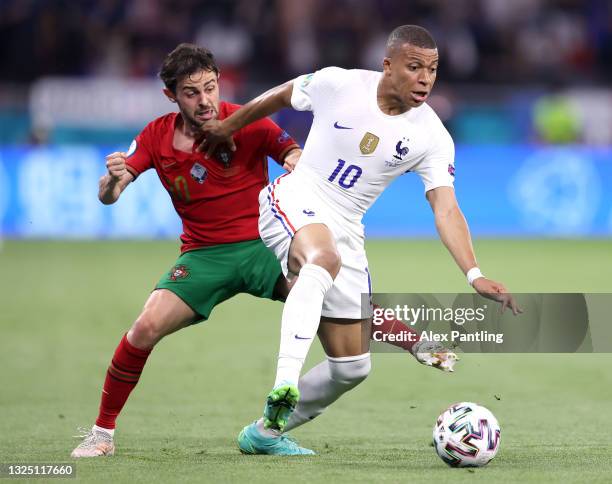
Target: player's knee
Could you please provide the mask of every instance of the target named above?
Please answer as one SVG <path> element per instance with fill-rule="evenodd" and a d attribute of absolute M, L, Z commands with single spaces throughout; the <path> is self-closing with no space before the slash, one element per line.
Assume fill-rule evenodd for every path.
<path fill-rule="evenodd" d="M 162 326 L 157 318 L 154 317 L 151 312 L 144 310 L 136 320 L 128 333 L 128 339 L 133 345 L 139 348 L 151 348 L 160 340 L 165 336 Z"/>
<path fill-rule="evenodd" d="M 335 382 L 351 388 L 357 385 L 366 379 L 371 370 L 371 362 L 370 353 L 364 354 L 353 357 L 333 358 L 328 358 L 331 377 Z"/>
<path fill-rule="evenodd" d="M 332 248 L 323 248 L 315 251 L 307 258 L 306 262 L 320 266 L 327 270 L 334 279 L 336 277 L 340 270 L 342 262 L 340 255 L 336 249 Z"/>

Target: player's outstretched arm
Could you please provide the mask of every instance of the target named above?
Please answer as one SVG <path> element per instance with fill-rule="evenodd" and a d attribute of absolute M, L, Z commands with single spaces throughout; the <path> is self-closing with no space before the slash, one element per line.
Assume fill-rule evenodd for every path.
<path fill-rule="evenodd" d="M 209 121 L 201 128 L 204 135 L 203 141 L 198 147 L 198 151 L 205 151 L 209 157 L 214 153 L 219 145 L 228 145 L 231 150 L 235 151 L 235 145 L 232 137 L 233 133 L 245 126 L 253 122 L 270 115 L 284 108 L 291 107 L 291 97 L 293 89 L 293 79 L 281 85 L 275 87 L 267 91 L 249 102 L 233 113 L 222 121 L 216 120 Z"/>
<path fill-rule="evenodd" d="M 442 241 L 449 251 L 462 271 L 467 275 L 470 270 L 478 269 L 467 222 L 458 205 L 453 188 L 444 186 L 429 190 L 426 195 L 434 213 L 436 227 Z M 488 279 L 480 274 L 470 282 L 474 288 L 480 295 L 497 301 L 502 304 L 502 312 L 506 307 L 510 307 L 514 315 L 521 312 L 514 299 L 503 284 Z"/>
<path fill-rule="evenodd" d="M 100 178 L 99 185 L 99 192 L 98 196 L 100 201 L 104 204 L 112 204 L 116 202 L 125 188 L 134 178 L 132 174 L 127 171 L 125 161 L 127 157 L 125 152 L 114 152 L 106 157 L 106 163 L 107 173 Z"/>

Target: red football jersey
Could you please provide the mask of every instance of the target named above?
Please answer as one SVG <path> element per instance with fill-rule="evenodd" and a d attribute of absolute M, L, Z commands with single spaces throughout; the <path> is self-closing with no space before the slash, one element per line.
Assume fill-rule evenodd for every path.
<path fill-rule="evenodd" d="M 235 149 L 228 167 L 216 158 L 206 159 L 203 152 L 186 153 L 173 148 L 173 139 L 178 113 L 171 113 L 161 117 L 148 124 L 135 140 L 130 148 L 127 164 L 128 171 L 135 177 L 150 168 L 155 168 L 162 183 L 171 196 L 172 202 L 183 223 L 182 245 L 181 252 L 185 252 L 199 247 L 258 239 L 258 193 L 268 182 L 267 155 L 279 162 L 288 150 L 299 146 L 292 138 L 271 120 L 266 118 L 253 123 L 234 133 Z M 241 106 L 220 101 L 218 119 L 224 119 Z"/>

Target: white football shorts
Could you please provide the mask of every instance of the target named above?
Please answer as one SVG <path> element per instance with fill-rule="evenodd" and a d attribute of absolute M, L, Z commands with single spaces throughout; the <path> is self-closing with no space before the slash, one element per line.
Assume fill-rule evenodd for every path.
<path fill-rule="evenodd" d="M 317 193 L 316 188 L 304 183 L 303 179 L 294 173 L 281 176 L 264 188 L 259 195 L 259 234 L 265 245 L 274 252 L 281 265 L 284 276 L 288 275 L 288 253 L 293 236 L 301 228 L 307 225 L 317 223 L 325 224 L 333 233 L 342 262 L 340 271 L 323 301 L 322 316 L 335 318 L 361 319 L 370 317 L 372 313 L 370 298 L 372 290 L 371 281 L 364 244 L 364 227 L 359 221 L 346 218 L 323 201 Z"/>

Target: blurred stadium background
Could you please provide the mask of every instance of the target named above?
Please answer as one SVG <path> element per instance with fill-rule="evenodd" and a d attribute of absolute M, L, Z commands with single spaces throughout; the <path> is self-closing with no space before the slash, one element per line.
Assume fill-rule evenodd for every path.
<path fill-rule="evenodd" d="M 138 313 L 153 284 L 178 256 L 180 223 L 154 172 L 144 175 L 110 208 L 97 201 L 97 186 L 107 152 L 126 149 L 145 124 L 174 107 L 163 97 L 156 73 L 164 55 L 184 40 L 205 45 L 215 53 L 222 70 L 222 98 L 240 102 L 296 75 L 329 65 L 378 69 L 387 32 L 405 22 L 430 28 L 440 46 L 441 66 L 431 102 L 456 141 L 457 193 L 469 222 L 483 270 L 517 292 L 612 292 L 612 191 L 612 3 L 607 0 L 277 0 L 0 0 L 0 240 L 0 315 L 2 367 L 0 460 L 64 462 L 75 443 L 69 439 L 77 425 L 90 425 L 95 415 L 102 381 L 113 347 Z M 297 434 L 322 454 L 317 460 L 282 462 L 295 482 L 397 482 L 403 479 L 431 482 L 610 482 L 612 442 L 604 424 L 612 394 L 608 355 L 466 355 L 453 377 L 418 366 L 407 357 L 378 354 L 370 380 L 336 404 L 336 408 Z M 78 462 L 82 479 L 119 482 L 232 481 L 268 482 L 276 460 L 245 459 L 237 454 L 232 440 L 242 426 L 259 413 L 275 364 L 280 304 L 242 296 L 217 308 L 209 323 L 164 340 L 156 350 L 120 421 L 118 456 L 111 462 Z M 469 288 L 435 236 L 434 224 L 417 176 L 398 179 L 367 214 L 368 252 L 377 292 L 460 292 Z M 492 409 L 504 428 L 501 454 L 488 469 L 450 473 L 428 446 L 434 419 L 449 403 L 472 399 Z M 276 121 L 302 142 L 310 124 L 309 114 L 281 112 Z M 215 389 L 231 380 L 240 389 L 241 401 L 230 400 Z M 306 365 L 314 364 L 323 356 L 317 347 Z"/>
<path fill-rule="evenodd" d="M 174 108 L 163 96 L 156 74 L 163 56 L 184 40 L 208 46 L 216 55 L 222 70 L 222 97 L 235 102 L 244 101 L 274 85 L 302 73 L 329 65 L 379 69 L 387 32 L 400 23 L 418 23 L 430 29 L 439 43 L 442 67 L 430 102 L 453 135 L 457 148 L 457 190 L 475 236 L 599 237 L 612 235 L 612 196 L 607 188 L 612 181 L 612 6 L 608 0 L 515 0 L 399 1 L 251 0 L 239 1 L 153 0 L 5 0 L 0 3 L 0 195 L 0 226 L 5 238 L 175 237 L 180 226 L 154 173 L 142 178 L 116 207 L 108 210 L 94 199 L 105 152 L 125 148 L 148 121 Z M 375 206 L 367 218 L 369 236 L 435 235 L 415 177 L 403 177 Z M 309 114 L 284 111 L 277 121 L 302 142 L 310 124 Z M 399 207 L 407 216 L 395 217 Z"/>

